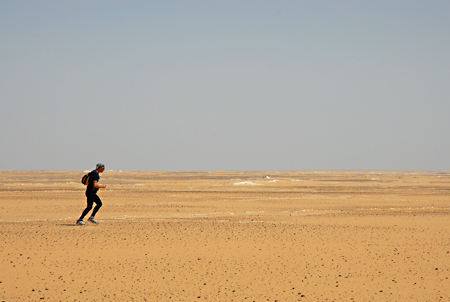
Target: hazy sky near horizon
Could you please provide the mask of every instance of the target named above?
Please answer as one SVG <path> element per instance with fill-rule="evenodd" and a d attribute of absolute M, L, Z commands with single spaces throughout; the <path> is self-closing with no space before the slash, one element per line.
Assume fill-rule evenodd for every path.
<path fill-rule="evenodd" d="M 118 170 L 308 170 L 325 169 L 412 170 L 450 170 L 450 149 L 448 116 L 450 112 L 450 1 L 245 1 L 20 1 L 0 0 L 0 170 L 91 170 L 97 162 L 104 162 L 107 169 Z"/>

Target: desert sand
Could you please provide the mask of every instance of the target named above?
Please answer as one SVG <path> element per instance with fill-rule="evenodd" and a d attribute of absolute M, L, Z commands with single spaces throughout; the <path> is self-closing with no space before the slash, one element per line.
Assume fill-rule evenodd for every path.
<path fill-rule="evenodd" d="M 21 172 L 0 171 L 0 301 L 324 301 L 450 301 L 450 172 L 442 171 L 268 171 L 246 172 L 139 172 L 105 171 L 100 182 L 108 187 L 98 192 L 104 204 L 96 217 L 100 225 L 76 226 L 75 222 L 85 207 L 84 186 L 79 182 L 84 172 L 39 171 Z"/>

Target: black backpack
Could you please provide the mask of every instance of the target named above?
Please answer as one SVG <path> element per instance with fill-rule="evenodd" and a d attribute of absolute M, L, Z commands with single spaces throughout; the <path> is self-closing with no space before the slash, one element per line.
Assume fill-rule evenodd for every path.
<path fill-rule="evenodd" d="M 81 182 L 82 184 L 87 185 L 89 184 L 89 180 L 91 172 L 90 172 L 86 174 L 82 177 Z"/>

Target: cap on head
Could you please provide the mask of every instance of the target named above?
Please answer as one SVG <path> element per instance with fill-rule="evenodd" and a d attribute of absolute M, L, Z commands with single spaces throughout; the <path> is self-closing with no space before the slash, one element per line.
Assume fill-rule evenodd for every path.
<path fill-rule="evenodd" d="M 103 168 L 105 168 L 105 165 L 103 163 L 99 163 L 96 165 L 96 169 Z"/>

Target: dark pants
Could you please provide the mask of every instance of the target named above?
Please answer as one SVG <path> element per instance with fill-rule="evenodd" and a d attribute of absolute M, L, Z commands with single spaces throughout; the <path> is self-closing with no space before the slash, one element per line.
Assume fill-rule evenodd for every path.
<path fill-rule="evenodd" d="M 102 204 L 101 200 L 100 199 L 96 193 L 92 192 L 86 191 L 87 202 L 87 206 L 83 212 L 80 218 L 80 220 L 83 220 L 84 218 L 89 212 L 92 208 L 93 207 L 93 203 L 96 203 L 96 205 L 93 211 L 91 216 L 95 216 L 99 209 L 101 208 Z"/>

